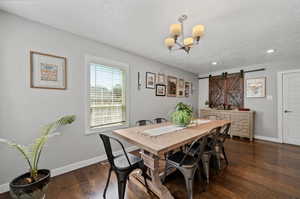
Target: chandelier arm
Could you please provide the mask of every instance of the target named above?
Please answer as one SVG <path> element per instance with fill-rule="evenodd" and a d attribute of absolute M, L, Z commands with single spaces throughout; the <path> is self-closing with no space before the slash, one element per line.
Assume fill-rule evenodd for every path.
<path fill-rule="evenodd" d="M 184 25 L 182 20 L 181 25 L 181 33 L 182 37 L 181 38 L 181 42 L 184 43 L 184 37 L 185 39 L 184 34 Z"/>
<path fill-rule="evenodd" d="M 185 46 L 180 43 L 176 41 L 175 43 L 176 43 L 178 47 L 183 48 L 185 48 L 183 47 Z"/>

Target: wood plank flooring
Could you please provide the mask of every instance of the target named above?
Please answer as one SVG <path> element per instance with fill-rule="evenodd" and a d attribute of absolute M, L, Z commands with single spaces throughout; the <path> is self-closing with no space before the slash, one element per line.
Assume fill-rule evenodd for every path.
<path fill-rule="evenodd" d="M 203 192 L 203 184 L 196 180 L 194 188 L 194 199 L 240 198 L 259 199 L 300 199 L 300 147 L 282 144 L 278 144 L 260 141 L 256 141 L 252 143 L 245 141 L 228 139 L 226 143 L 226 148 L 229 160 L 229 166 L 217 175 L 214 175 L 210 185 L 205 185 L 205 192 Z M 47 199 L 101 199 L 107 176 L 108 168 L 108 164 L 96 164 L 60 176 L 54 177 L 49 187 Z M 176 172 L 167 178 L 166 185 L 170 190 L 176 199 L 186 199 L 186 191 L 183 177 L 180 173 Z M 126 199 L 156 199 L 156 196 L 147 194 L 145 190 L 139 186 L 129 182 L 126 193 Z M 117 199 L 117 187 L 115 175 L 113 175 L 111 181 L 107 194 L 107 199 Z M 0 199 L 9 199 L 8 194 L 1 194 Z"/>

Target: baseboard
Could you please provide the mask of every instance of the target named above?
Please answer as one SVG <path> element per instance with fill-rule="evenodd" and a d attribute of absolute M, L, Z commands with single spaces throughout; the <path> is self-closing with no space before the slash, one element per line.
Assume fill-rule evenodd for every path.
<path fill-rule="evenodd" d="M 278 143 L 282 143 L 280 139 L 280 138 L 269 137 L 256 135 L 253 137 L 256 139 L 267 141 Z"/>
<path fill-rule="evenodd" d="M 0 193 L 3 193 L 9 191 L 9 183 L 4 184 L 0 185 Z"/>
<path fill-rule="evenodd" d="M 90 165 L 98 163 L 107 159 L 106 154 L 89 159 L 74 163 L 61 167 L 54 169 L 51 170 L 51 175 L 52 177 L 64 174 L 72 171 L 78 169 L 89 166 Z M 9 183 L 5 183 L 5 184 L 0 185 L 0 193 L 3 193 L 9 191 Z M 140 149 L 136 146 L 133 146 L 126 148 L 126 151 L 130 152 Z M 120 154 L 124 152 L 120 150 L 116 152 L 116 154 Z"/>

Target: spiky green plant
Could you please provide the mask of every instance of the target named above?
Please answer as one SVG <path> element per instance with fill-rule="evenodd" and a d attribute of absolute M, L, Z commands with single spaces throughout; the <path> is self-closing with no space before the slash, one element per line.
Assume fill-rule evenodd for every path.
<path fill-rule="evenodd" d="M 177 104 L 175 108 L 176 111 L 172 113 L 171 118 L 172 122 L 180 126 L 186 126 L 191 123 L 192 116 L 193 110 L 192 112 L 192 107 L 188 105 L 181 102 Z"/>
<path fill-rule="evenodd" d="M 2 139 L 0 139 L 0 143 L 4 143 L 18 150 L 22 155 L 25 159 L 29 166 L 29 170 L 31 175 L 31 179 L 35 182 L 38 178 L 38 166 L 41 154 L 46 142 L 47 142 L 49 138 L 60 135 L 60 133 L 55 131 L 58 129 L 58 128 L 74 122 L 76 116 L 72 115 L 68 115 L 70 116 L 65 116 L 61 118 L 56 121 L 46 125 L 42 128 L 40 137 L 35 139 L 34 143 L 26 146 L 18 144 L 14 142 L 8 140 Z"/>

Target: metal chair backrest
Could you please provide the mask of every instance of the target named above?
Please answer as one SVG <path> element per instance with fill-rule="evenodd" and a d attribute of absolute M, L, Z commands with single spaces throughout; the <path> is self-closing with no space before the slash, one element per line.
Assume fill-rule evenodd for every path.
<path fill-rule="evenodd" d="M 153 120 L 155 124 L 156 122 L 157 124 L 160 123 L 167 122 L 168 120 L 164 118 L 156 118 Z"/>
<path fill-rule="evenodd" d="M 117 168 L 116 167 L 114 163 L 114 159 L 116 158 L 113 153 L 112 150 L 111 144 L 111 140 L 113 140 L 117 142 L 121 147 L 123 151 L 123 153 L 125 156 L 128 162 L 129 166 L 131 166 L 131 164 L 128 157 L 127 152 L 126 152 L 124 147 L 122 143 L 117 139 L 103 134 L 99 134 L 99 135 L 103 142 L 106 154 L 109 162 L 113 168 Z"/>
<path fill-rule="evenodd" d="M 194 141 L 193 142 L 189 147 L 183 158 L 181 160 L 179 164 L 179 166 L 182 166 L 186 158 L 187 158 L 196 144 L 197 147 L 195 155 L 196 154 L 198 155 L 194 156 L 191 157 L 193 157 L 195 161 L 194 160 L 195 165 L 196 163 L 197 165 L 200 160 L 203 154 L 205 146 L 206 146 L 207 142 L 207 136 L 203 137 L 202 137 Z"/>
<path fill-rule="evenodd" d="M 144 126 L 149 124 L 153 124 L 154 123 L 150 120 L 140 120 L 136 122 L 136 125 L 139 126 Z"/>
<path fill-rule="evenodd" d="M 224 143 L 229 134 L 230 126 L 231 128 L 231 123 L 226 124 L 222 129 L 222 133 L 220 130 L 218 137 L 218 140 L 222 143 Z"/>

